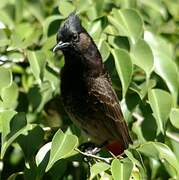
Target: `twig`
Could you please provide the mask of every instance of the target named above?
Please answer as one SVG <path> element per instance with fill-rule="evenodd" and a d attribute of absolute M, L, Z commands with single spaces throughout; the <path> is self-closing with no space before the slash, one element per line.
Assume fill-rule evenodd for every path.
<path fill-rule="evenodd" d="M 110 162 L 115 158 L 105 158 L 101 157 L 91 154 L 83 152 L 76 148 L 75 147 L 75 151 L 76 151 L 85 156 L 94 158 L 98 160 L 100 160 L 106 163 L 110 164 Z"/>

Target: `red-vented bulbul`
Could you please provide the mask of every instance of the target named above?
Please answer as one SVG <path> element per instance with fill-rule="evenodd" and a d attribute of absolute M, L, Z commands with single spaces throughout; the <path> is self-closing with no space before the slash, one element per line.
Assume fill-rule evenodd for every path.
<path fill-rule="evenodd" d="M 60 50 L 63 52 L 65 59 L 65 64 L 61 71 L 61 97 L 66 111 L 73 122 L 90 136 L 92 142 L 98 145 L 105 144 L 108 150 L 109 150 L 116 155 L 121 154 L 128 146 L 131 141 L 126 123 L 123 117 L 117 96 L 112 87 L 112 84 L 108 72 L 106 71 L 99 51 L 93 40 L 81 24 L 79 18 L 75 13 L 71 13 L 66 20 L 63 25 L 59 30 L 57 36 L 57 44 L 53 50 L 54 52 Z"/>

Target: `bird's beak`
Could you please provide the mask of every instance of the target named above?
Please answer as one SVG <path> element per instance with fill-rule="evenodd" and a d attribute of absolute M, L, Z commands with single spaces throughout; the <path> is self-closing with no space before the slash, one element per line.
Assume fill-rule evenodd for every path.
<path fill-rule="evenodd" d="M 53 52 L 55 52 L 59 50 L 62 50 L 70 45 L 70 43 L 69 42 L 65 42 L 59 41 L 55 46 L 53 49 Z"/>

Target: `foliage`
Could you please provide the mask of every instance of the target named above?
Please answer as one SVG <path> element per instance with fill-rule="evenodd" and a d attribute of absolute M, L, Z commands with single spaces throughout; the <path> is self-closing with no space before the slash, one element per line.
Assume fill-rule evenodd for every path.
<path fill-rule="evenodd" d="M 1 158 L 0 169 L 2 179 L 44 179 L 49 178 L 54 180 L 59 179 L 100 179 L 127 179 L 132 178 L 136 180 L 145 179 L 179 179 L 179 134 L 179 110 L 178 101 L 179 75 L 178 71 L 179 51 L 178 41 L 179 37 L 179 0 L 153 0 L 148 1 L 140 0 L 76 0 L 72 1 L 62 0 L 46 0 L 42 1 L 28 0 L 1 0 L 0 7 L 0 107 Z M 60 101 L 59 78 L 59 72 L 65 62 L 61 53 L 54 55 L 52 49 L 56 42 L 56 33 L 60 25 L 68 14 L 75 10 L 79 13 L 83 24 L 95 41 L 102 55 L 105 64 L 111 76 L 114 87 L 119 97 L 124 115 L 130 129 L 133 142 L 129 149 L 125 151 L 125 155 L 122 159 L 112 158 L 112 162 L 108 164 L 100 159 L 87 157 L 88 163 L 83 162 L 84 156 L 77 149 L 78 145 L 88 140 L 71 122 L 65 113 Z M 112 157 L 105 150 L 100 152 L 99 156 L 108 160 Z"/>

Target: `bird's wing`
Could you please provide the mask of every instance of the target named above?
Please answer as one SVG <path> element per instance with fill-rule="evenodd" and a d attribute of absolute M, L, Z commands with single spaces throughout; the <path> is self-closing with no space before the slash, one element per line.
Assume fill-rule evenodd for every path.
<path fill-rule="evenodd" d="M 128 146 L 129 142 L 131 142 L 131 140 L 129 134 L 127 125 L 123 117 L 119 103 L 117 96 L 111 85 L 111 83 L 109 79 L 105 77 L 98 77 L 100 78 L 91 79 L 92 82 L 89 81 L 90 87 L 89 95 L 91 98 L 93 102 L 93 108 L 97 108 L 96 109 L 102 116 L 100 117 L 105 117 L 107 118 L 103 119 L 105 125 L 116 138 L 119 138 L 120 142 L 122 140 L 126 149 Z"/>

